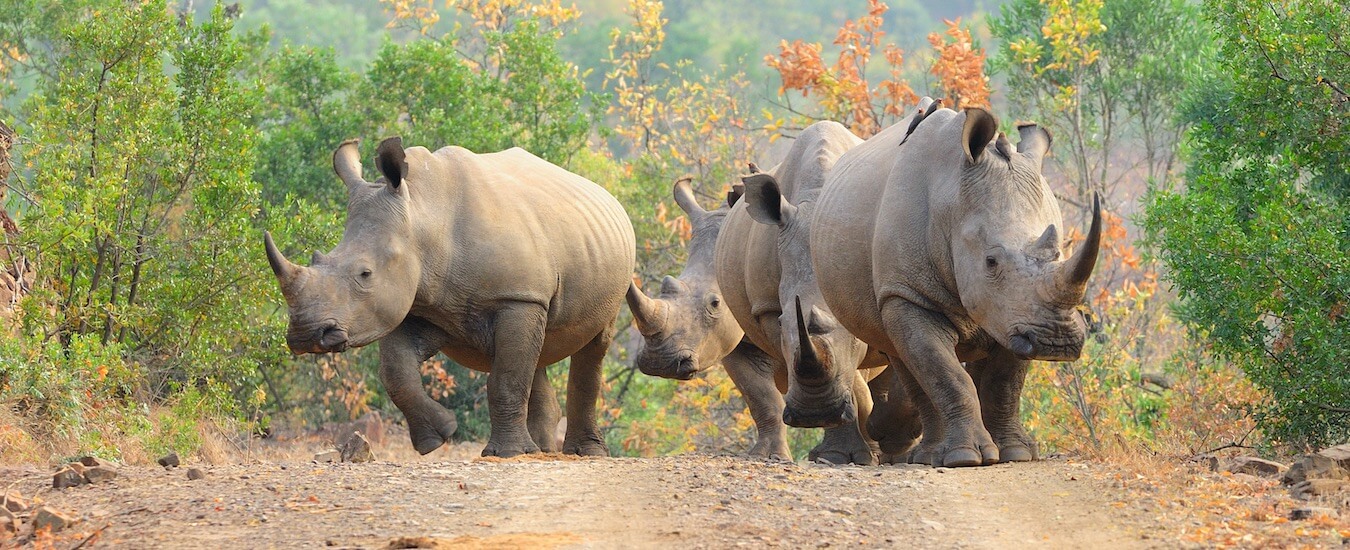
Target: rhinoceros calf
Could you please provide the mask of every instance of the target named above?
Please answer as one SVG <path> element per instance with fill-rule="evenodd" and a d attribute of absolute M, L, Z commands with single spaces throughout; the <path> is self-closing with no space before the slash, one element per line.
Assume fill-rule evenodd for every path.
<path fill-rule="evenodd" d="M 996 118 L 980 108 L 959 113 L 940 108 L 916 124 L 896 124 L 846 153 L 829 174 L 811 229 L 812 262 L 822 283 L 822 294 L 843 327 L 892 359 L 902 386 L 909 387 L 922 416 L 924 436 L 916 455 L 933 465 L 968 466 L 1034 458 L 1034 445 L 1023 429 L 1018 414 L 1020 391 L 1031 359 L 1070 361 L 1080 356 L 1086 326 L 1078 310 L 1100 246 L 1100 207 L 1095 199 L 1093 223 L 1080 253 L 1067 259 L 1061 236 L 1063 221 L 1057 202 L 1041 174 L 1041 164 L 1051 142 L 1048 132 L 1032 124 L 1018 127 L 1022 139 L 1015 150 L 998 131 Z"/>
<path fill-rule="evenodd" d="M 597 428 L 595 408 L 601 383 L 601 362 L 613 336 L 614 321 L 634 267 L 635 239 L 631 224 L 621 205 L 601 187 L 518 148 L 483 155 L 452 146 L 433 152 L 421 147 L 403 148 L 400 138 L 385 139 L 377 149 L 377 166 L 383 177 L 372 183 L 363 180 L 356 141 L 344 142 L 334 153 L 334 168 L 349 190 L 348 216 L 342 240 L 330 254 L 316 254 L 309 268 L 289 262 L 266 235 L 267 256 L 289 306 L 288 346 L 296 353 L 336 352 L 380 341 L 380 377 L 392 400 L 407 418 L 414 448 L 425 455 L 443 444 L 455 429 L 454 416 L 425 394 L 418 366 L 439 350 L 461 364 L 487 373 L 491 434 L 482 455 L 507 457 L 551 448 L 559 411 L 544 367 L 571 355 L 564 453 L 605 456 L 609 453 Z"/>

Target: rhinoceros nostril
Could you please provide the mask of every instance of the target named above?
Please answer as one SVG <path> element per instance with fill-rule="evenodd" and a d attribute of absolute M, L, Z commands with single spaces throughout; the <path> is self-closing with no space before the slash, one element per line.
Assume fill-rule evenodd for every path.
<path fill-rule="evenodd" d="M 348 339 L 348 335 L 346 331 L 338 327 L 334 323 L 326 326 L 320 329 L 319 340 L 319 347 L 325 351 L 336 352 L 345 351 Z"/>

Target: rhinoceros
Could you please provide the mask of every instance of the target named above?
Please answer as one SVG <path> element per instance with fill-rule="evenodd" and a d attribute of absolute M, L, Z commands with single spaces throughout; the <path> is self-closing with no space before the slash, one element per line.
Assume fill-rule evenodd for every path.
<path fill-rule="evenodd" d="M 784 405 L 783 397 L 775 383 L 772 359 L 743 338 L 744 332 L 723 300 L 713 264 L 715 246 L 730 208 L 740 196 L 734 192 L 730 194 L 726 205 L 710 211 L 699 205 L 686 181 L 681 180 L 674 187 L 674 200 L 688 215 L 692 228 L 686 265 L 678 277 L 666 276 L 657 297 L 651 299 L 635 284 L 631 284 L 626 298 L 643 341 L 633 363 L 644 374 L 686 381 L 704 370 L 722 364 L 743 397 L 757 426 L 757 439 L 748 454 L 755 457 L 790 460 L 786 429 L 781 418 Z"/>
<path fill-rule="evenodd" d="M 376 165 L 383 176 L 372 183 L 363 179 L 356 140 L 343 142 L 334 153 L 334 169 L 349 191 L 348 216 L 342 240 L 329 254 L 315 254 L 310 266 L 302 268 L 286 259 L 266 234 L 266 254 L 289 307 L 288 347 L 295 353 L 335 352 L 380 341 L 380 377 L 393 402 L 406 415 L 414 448 L 425 455 L 443 444 L 455 429 L 454 416 L 426 394 L 417 366 L 439 350 L 465 366 L 487 373 L 491 434 L 482 455 L 506 457 L 556 448 L 553 435 L 560 412 L 544 367 L 571 355 L 564 453 L 607 456 L 607 448 L 597 427 L 595 407 L 602 380 L 600 366 L 613 335 L 614 323 L 635 263 L 635 237 L 624 208 L 601 187 L 518 148 L 480 155 L 454 145 L 432 152 L 422 147 L 405 148 L 396 136 L 378 144 Z"/>
<path fill-rule="evenodd" d="M 780 269 L 778 229 L 758 225 L 737 201 L 740 191 L 733 191 L 727 205 L 709 212 L 698 205 L 686 183 L 679 182 L 674 191 L 676 203 L 689 215 L 693 228 L 688 262 L 679 277 L 665 277 L 659 296 L 650 299 L 634 284 L 626 297 L 645 342 L 634 363 L 645 374 L 685 380 L 719 363 L 723 365 L 746 401 L 757 426 L 758 437 L 750 455 L 790 460 L 784 417 L 796 422 L 797 412 L 785 414 L 784 392 L 789 392 L 789 377 L 775 324 L 766 333 L 750 316 L 751 305 L 747 294 L 774 301 L 766 309 L 772 311 L 772 323 L 778 323 Z M 825 123 L 804 130 L 785 161 L 770 171 L 796 188 L 818 189 L 825 171 L 840 153 L 860 141 L 839 124 Z M 863 395 L 860 420 L 850 394 L 847 411 L 831 410 L 824 424 L 810 406 L 803 409 L 816 427 L 829 423 L 823 443 L 811 451 L 811 458 L 831 461 L 871 463 L 873 451 L 860 430 L 868 409 L 867 384 L 861 377 L 856 384 Z M 736 300 L 723 296 L 722 280 L 733 281 Z M 788 288 L 811 284 L 796 281 L 804 275 L 790 269 Z M 740 275 L 723 280 L 728 264 Z M 790 257 L 801 258 L 806 252 L 792 249 Z M 743 325 L 755 332 L 757 340 L 748 337 Z M 853 364 L 846 374 L 858 377 Z"/>
<path fill-rule="evenodd" d="M 836 122 L 824 121 L 809 126 L 796 139 L 782 163 L 765 173 L 744 178 L 744 195 L 738 205 L 732 208 L 717 243 L 715 259 L 718 280 L 728 305 L 750 342 L 774 361 L 776 382 L 787 395 L 782 415 L 786 425 L 827 428 L 822 444 L 812 451 L 811 458 L 835 462 L 872 463 L 875 454 L 862 429 L 872 406 L 867 381 L 880 372 L 879 368 L 858 372 L 859 365 L 874 367 L 885 365 L 885 359 L 874 353 L 840 326 L 819 298 L 815 275 L 810 263 L 809 222 L 815 198 L 837 158 L 862 141 Z"/>
<path fill-rule="evenodd" d="M 1031 360 L 1073 361 L 1081 354 L 1086 325 L 1078 309 L 1097 257 L 1101 235 L 1100 201 L 1094 196 L 1092 225 L 1078 254 L 1067 254 L 1060 208 L 1040 169 L 1052 141 L 1048 132 L 1033 124 L 1019 125 L 1020 142 L 1015 150 L 998 130 L 997 119 L 985 110 L 973 108 L 960 113 L 939 108 L 917 124 L 896 124 L 849 151 L 836 163 L 821 194 L 811 230 L 812 263 L 822 283 L 822 295 L 842 326 L 890 358 L 902 387 L 908 387 L 921 415 L 924 433 L 915 460 L 943 466 L 968 466 L 1035 458 L 1035 446 L 1022 427 L 1018 414 L 1021 387 Z"/>

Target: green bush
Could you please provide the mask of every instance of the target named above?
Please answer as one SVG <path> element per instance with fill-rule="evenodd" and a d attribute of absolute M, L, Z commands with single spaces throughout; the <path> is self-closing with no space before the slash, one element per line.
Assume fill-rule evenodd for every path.
<path fill-rule="evenodd" d="M 1183 301 L 1177 310 L 1211 343 L 1216 354 L 1241 366 L 1255 384 L 1268 391 L 1274 400 L 1260 412 L 1267 436 L 1296 447 L 1325 445 L 1350 439 L 1350 380 L 1345 367 L 1350 354 L 1350 322 L 1345 311 L 1350 301 L 1350 177 L 1344 169 L 1350 153 L 1350 133 L 1344 130 L 1350 107 L 1341 85 L 1350 70 L 1350 57 L 1331 45 L 1350 30 L 1350 14 L 1332 2 L 1303 1 L 1274 6 L 1255 0 L 1210 0 L 1205 13 L 1222 41 L 1222 54 L 1186 104 L 1185 114 L 1196 126 L 1185 138 L 1191 157 L 1183 190 L 1158 190 L 1149 197 L 1145 226 Z"/>

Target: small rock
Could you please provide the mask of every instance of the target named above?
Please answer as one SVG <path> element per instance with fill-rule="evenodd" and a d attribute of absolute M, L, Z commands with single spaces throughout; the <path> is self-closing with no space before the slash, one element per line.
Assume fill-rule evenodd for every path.
<path fill-rule="evenodd" d="M 1232 458 L 1227 465 L 1226 471 L 1234 473 L 1248 474 L 1260 477 L 1266 477 L 1271 478 L 1280 476 L 1289 466 L 1276 462 L 1255 457 L 1246 456 Z"/>
<path fill-rule="evenodd" d="M 14 513 L 5 508 L 0 507 L 0 534 L 13 533 L 17 533 L 19 530 L 19 522 Z"/>
<path fill-rule="evenodd" d="M 33 527 L 35 531 L 47 528 L 53 533 L 61 530 L 74 524 L 77 520 L 73 517 L 48 506 L 43 506 L 37 510 L 32 520 Z"/>
<path fill-rule="evenodd" d="M 1350 471 L 1344 468 L 1333 458 L 1319 454 L 1304 455 L 1287 470 L 1281 480 L 1285 485 L 1293 485 L 1311 479 L 1350 479 Z"/>
<path fill-rule="evenodd" d="M 80 473 L 68 467 L 64 467 L 53 475 L 52 487 L 58 489 L 63 489 L 69 487 L 73 487 L 85 484 L 87 481 Z"/>
<path fill-rule="evenodd" d="M 84 476 L 90 483 L 101 483 L 113 480 L 118 476 L 117 472 L 110 467 L 104 466 L 96 466 L 86 469 Z"/>
<path fill-rule="evenodd" d="M 313 460 L 319 463 L 325 463 L 336 462 L 340 460 L 340 453 L 336 450 L 327 450 L 319 453 L 316 453 Z"/>
<path fill-rule="evenodd" d="M 14 513 L 21 513 L 29 511 L 30 505 L 18 492 L 8 492 L 0 502 L 0 507 Z"/>
<path fill-rule="evenodd" d="M 1350 488 L 1350 482 L 1342 480 L 1324 479 L 1311 479 L 1299 483 L 1290 488 L 1291 493 L 1295 498 L 1306 499 L 1312 496 L 1328 496 Z"/>
<path fill-rule="evenodd" d="M 176 452 L 173 452 L 158 459 L 157 463 L 161 466 L 167 469 L 178 467 L 180 464 L 180 459 Z"/>
<path fill-rule="evenodd" d="M 1348 443 L 1324 449 L 1316 454 L 1336 461 L 1341 468 L 1350 470 L 1350 443 Z"/>
<path fill-rule="evenodd" d="M 197 480 L 204 479 L 206 476 L 202 470 L 198 468 L 190 468 L 187 472 L 187 478 L 190 480 Z"/>
<path fill-rule="evenodd" d="M 933 520 L 923 519 L 920 521 L 926 526 L 931 529 L 935 531 L 940 531 L 944 530 L 945 526 L 941 523 Z"/>
<path fill-rule="evenodd" d="M 97 458 L 92 456 L 84 456 L 77 459 L 81 464 L 87 467 L 95 467 L 104 466 L 105 464 Z"/>
<path fill-rule="evenodd" d="M 1288 519 L 1297 521 L 1311 519 L 1316 516 L 1326 516 L 1332 518 L 1339 518 L 1339 512 L 1333 508 L 1313 507 L 1304 507 L 1291 510 Z"/>
<path fill-rule="evenodd" d="M 342 462 L 369 462 L 374 460 L 374 456 L 369 442 L 361 432 L 357 431 L 353 431 L 351 435 L 338 447 Z"/>

